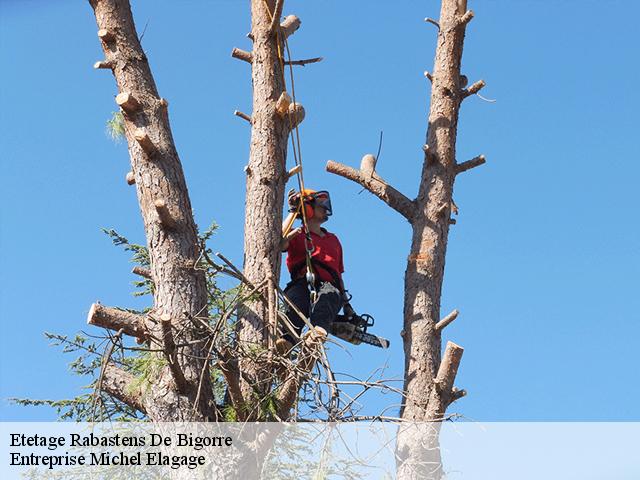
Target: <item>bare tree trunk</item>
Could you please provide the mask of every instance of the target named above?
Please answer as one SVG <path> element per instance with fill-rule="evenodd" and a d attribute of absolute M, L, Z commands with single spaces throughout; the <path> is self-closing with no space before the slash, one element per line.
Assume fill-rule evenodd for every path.
<path fill-rule="evenodd" d="M 464 98 L 466 82 L 461 75 L 460 70 L 466 24 L 474 15 L 466 10 L 466 0 L 443 0 L 440 18 L 434 70 L 431 75 L 432 89 L 428 128 L 420 186 L 416 202 L 418 210 L 412 224 L 413 232 L 412 243 L 405 274 L 404 327 L 405 377 L 404 390 L 409 394 L 401 410 L 401 418 L 415 422 L 438 422 L 443 420 L 447 407 L 465 392 L 454 389 L 453 384 L 463 351 L 461 347 L 449 342 L 444 357 L 441 359 L 441 332 L 447 322 L 440 323 L 440 306 L 448 237 L 453 201 L 453 187 L 456 175 L 456 143 L 459 109 Z M 409 428 L 400 430 L 397 445 L 398 478 L 415 478 L 416 472 L 423 478 L 439 479 L 443 475 L 438 439 L 439 427 L 431 424 L 419 427 L 423 430 L 419 436 Z"/>
<path fill-rule="evenodd" d="M 459 108 L 464 95 L 461 81 L 460 68 L 465 28 L 459 21 L 466 10 L 466 1 L 452 0 L 443 0 L 434 69 L 427 139 L 419 192 L 416 201 L 417 211 L 412 224 L 413 233 L 411 249 L 405 273 L 404 334 L 405 364 L 405 390 L 411 394 L 401 410 L 402 418 L 415 421 L 431 421 L 441 419 L 448 404 L 450 393 L 437 388 L 435 382 L 441 363 L 441 331 L 435 327 L 440 318 L 440 304 L 453 195 L 453 186 L 456 174 L 456 162 L 455 149 Z"/>
<path fill-rule="evenodd" d="M 253 51 L 248 53 L 234 48 L 233 56 L 252 64 L 253 112 L 247 118 L 251 123 L 251 141 L 249 162 L 246 168 L 246 195 L 244 245 L 244 274 L 249 281 L 256 285 L 269 276 L 277 282 L 279 278 L 282 211 L 287 174 L 286 167 L 287 142 L 292 122 L 287 114 L 278 113 L 276 105 L 285 91 L 284 66 L 284 38 L 298 28 L 299 20 L 292 16 L 287 18 L 287 23 L 280 28 L 280 18 L 284 1 L 266 0 L 251 0 L 252 29 L 249 36 L 253 41 Z M 246 354 L 241 357 L 239 363 L 239 381 L 245 406 L 255 405 L 269 390 L 269 366 L 266 360 L 268 307 L 263 303 L 256 301 L 244 305 L 241 310 L 238 332 L 239 346 Z M 258 412 L 253 408 L 246 412 L 247 418 L 257 418 Z"/>
<path fill-rule="evenodd" d="M 151 314 L 140 318 L 112 316 L 116 323 L 110 321 L 105 309 L 93 308 L 89 316 L 89 323 L 99 323 L 106 328 L 121 329 L 123 321 L 133 323 L 125 332 L 150 340 L 163 348 L 167 363 L 145 392 L 131 392 L 129 375 L 112 366 L 105 370 L 105 385 L 110 386 L 113 395 L 135 408 L 143 409 L 152 421 L 200 421 L 215 418 L 215 408 L 209 375 L 204 375 L 200 386 L 200 372 L 206 368 L 204 342 L 198 335 L 189 318 L 206 316 L 207 296 L 204 273 L 194 268 L 199 254 L 197 233 L 182 167 L 173 140 L 168 117 L 168 102 L 159 96 L 148 62 L 137 36 L 128 0 L 90 0 L 99 28 L 98 34 L 106 57 L 94 67 L 112 69 L 118 88 L 116 100 L 123 112 L 132 170 L 127 182 L 135 184 L 146 235 L 151 264 L 149 273 L 154 283 L 154 305 Z M 179 343 L 174 337 L 180 329 Z M 176 347 L 176 343 L 189 345 Z M 98 319 L 95 314 L 102 312 Z"/>
<path fill-rule="evenodd" d="M 333 162 L 328 163 L 327 170 L 358 182 L 408 219 L 413 229 L 412 243 L 405 274 L 404 319 L 403 337 L 405 357 L 405 376 L 404 389 L 406 396 L 401 409 L 401 418 L 413 422 L 438 422 L 443 420 L 448 406 L 466 393 L 453 386 L 463 349 L 449 341 L 444 355 L 441 359 L 441 330 L 457 317 L 457 311 L 440 321 L 440 307 L 447 243 L 453 205 L 453 186 L 457 174 L 485 162 L 482 156 L 465 163 L 457 164 L 455 151 L 459 110 L 462 100 L 485 86 L 481 80 L 466 89 L 466 78 L 460 75 L 460 69 L 466 25 L 473 17 L 473 13 L 467 10 L 467 0 L 443 0 L 439 22 L 429 19 L 438 29 L 437 46 L 433 73 L 425 74 L 432 83 L 431 103 L 421 179 L 417 198 L 411 201 L 387 184 L 376 174 L 367 174 Z M 425 425 L 420 431 L 410 427 L 401 427 L 397 442 L 398 478 L 440 478 L 442 474 L 438 444 L 438 426 Z"/>

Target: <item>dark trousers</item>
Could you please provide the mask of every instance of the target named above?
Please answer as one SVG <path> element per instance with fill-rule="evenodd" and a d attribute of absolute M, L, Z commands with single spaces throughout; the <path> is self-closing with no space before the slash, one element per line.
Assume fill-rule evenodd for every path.
<path fill-rule="evenodd" d="M 329 282 L 320 282 L 317 288 L 317 298 L 315 303 L 311 303 L 311 296 L 305 277 L 291 282 L 285 288 L 284 293 L 300 312 L 307 317 L 312 325 L 324 328 L 327 332 L 331 331 L 331 323 L 334 322 L 343 305 L 342 297 L 338 289 Z M 285 313 L 290 322 L 294 327 L 299 336 L 305 324 L 304 320 L 287 304 L 285 306 Z M 297 342 L 285 326 L 283 338 L 294 344 Z"/>

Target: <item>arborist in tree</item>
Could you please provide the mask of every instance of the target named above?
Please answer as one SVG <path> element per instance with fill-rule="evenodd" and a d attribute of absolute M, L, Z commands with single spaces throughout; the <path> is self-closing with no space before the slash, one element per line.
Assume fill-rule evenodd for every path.
<path fill-rule="evenodd" d="M 344 288 L 341 275 L 344 271 L 342 246 L 336 235 L 321 227 L 329 218 L 332 213 L 330 198 L 328 192 L 305 189 L 301 195 L 292 190 L 288 194 L 289 214 L 283 225 L 283 238 L 280 249 L 287 252 L 286 264 L 292 278 L 283 292 L 299 311 L 310 319 L 311 324 L 327 332 L 331 332 L 331 326 L 346 300 L 343 296 Z M 294 327 L 301 332 L 306 322 L 287 304 L 285 312 Z M 286 333 L 278 343 L 279 350 L 285 348 L 290 349 L 294 342 L 290 334 Z M 290 229 L 295 219 L 299 219 L 304 223 L 301 227 Z"/>
<path fill-rule="evenodd" d="M 292 279 L 285 288 L 284 293 L 300 312 L 309 318 L 311 324 L 320 329 L 356 344 L 364 342 L 385 348 L 389 345 L 385 340 L 366 333 L 366 327 L 373 324 L 370 316 L 358 316 L 349 303 L 350 295 L 346 292 L 342 278 L 344 270 L 342 246 L 337 236 L 321 227 L 332 214 L 331 200 L 328 192 L 305 189 L 301 195 L 293 190 L 288 194 L 289 214 L 283 224 L 283 237 L 280 250 L 287 253 L 286 263 Z M 287 303 L 285 313 L 299 334 L 305 325 L 304 321 Z M 293 335 L 286 333 L 276 343 L 277 349 L 282 353 L 290 350 L 294 342 Z M 302 226 L 291 230 L 295 218 L 302 220 Z M 343 307 L 345 315 L 338 315 Z"/>

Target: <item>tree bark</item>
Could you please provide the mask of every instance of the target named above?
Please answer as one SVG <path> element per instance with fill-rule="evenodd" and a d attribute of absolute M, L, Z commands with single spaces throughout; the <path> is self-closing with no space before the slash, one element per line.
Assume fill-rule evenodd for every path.
<path fill-rule="evenodd" d="M 460 78 L 460 69 L 466 23 L 459 23 L 466 11 L 466 1 L 454 0 L 443 0 L 439 22 L 438 45 L 436 51 L 426 145 L 419 191 L 416 201 L 417 209 L 412 225 L 413 232 L 412 243 L 405 274 L 404 327 L 405 374 L 404 389 L 409 395 L 401 410 L 401 418 L 414 421 L 441 421 L 447 406 L 446 400 L 436 388 L 434 383 L 441 361 L 441 331 L 435 327 L 440 319 L 440 305 L 451 211 L 453 188 L 456 172 L 456 141 L 459 110 L 463 95 Z"/>
<path fill-rule="evenodd" d="M 405 390 L 407 397 L 401 408 L 401 418 L 414 422 L 439 422 L 443 420 L 447 408 L 454 399 L 454 382 L 463 349 L 449 342 L 444 359 L 441 358 L 441 332 L 448 319 L 444 319 L 439 328 L 441 298 L 454 185 L 456 174 L 456 139 L 460 104 L 465 96 L 460 71 L 466 22 L 471 15 L 466 15 L 466 0 L 442 0 L 437 46 L 432 79 L 432 90 L 426 142 L 419 192 L 416 199 L 417 211 L 412 224 L 412 243 L 405 274 L 404 316 Z M 427 424 L 420 436 L 408 429 L 401 429 L 397 441 L 398 478 L 415 478 L 417 472 L 421 478 L 440 479 L 443 474 L 438 438 L 440 427 Z"/>
<path fill-rule="evenodd" d="M 279 116 L 276 112 L 276 103 L 285 89 L 283 65 L 279 53 L 284 52 L 282 33 L 272 27 L 272 23 L 280 22 L 277 11 L 274 20 L 275 0 L 252 0 L 251 4 L 253 49 L 250 56 L 252 65 L 253 110 L 250 116 L 252 126 L 249 164 L 246 170 L 246 201 L 244 235 L 244 255 L 243 270 L 246 277 L 251 283 L 256 284 L 270 276 L 277 282 L 279 278 L 280 262 L 279 244 L 281 239 L 282 208 L 284 197 L 284 187 L 287 180 L 286 169 L 287 140 L 290 131 L 288 118 Z M 266 320 L 268 313 L 265 304 L 255 301 L 244 305 L 240 312 L 238 335 L 241 350 L 254 350 L 253 358 L 245 357 L 240 359 L 239 366 L 241 372 L 240 385 L 245 402 L 252 403 L 267 392 L 269 375 L 264 370 L 265 364 L 255 359 L 266 347 Z"/>
<path fill-rule="evenodd" d="M 440 320 L 440 306 L 451 211 L 453 205 L 453 188 L 456 175 L 485 162 L 484 156 L 480 156 L 461 164 L 456 163 L 456 143 L 458 118 L 461 102 L 484 86 L 481 80 L 465 90 L 466 80 L 460 73 L 461 62 L 466 25 L 473 17 L 473 12 L 467 10 L 467 0 L 442 0 L 440 20 L 426 19 L 438 29 L 437 45 L 433 73 L 426 74 L 433 84 L 421 179 L 417 198 L 411 202 L 372 172 L 358 171 L 334 162 L 327 163 L 327 170 L 357 182 L 408 219 L 412 227 L 412 242 L 405 273 L 404 316 L 403 336 L 405 359 L 404 391 L 405 395 L 400 414 L 402 419 L 411 422 L 436 422 L 419 425 L 401 426 L 398 434 L 396 453 L 398 478 L 419 478 L 440 479 L 442 474 L 438 441 L 439 428 L 437 423 L 444 419 L 447 407 L 466 392 L 453 386 L 463 349 L 450 342 L 447 346 L 445 357 L 441 358 L 441 331 L 457 317 L 457 311 Z"/>
<path fill-rule="evenodd" d="M 207 316 L 207 295 L 204 273 L 194 268 L 199 252 L 197 232 L 183 171 L 173 140 L 167 112 L 168 103 L 159 96 L 146 56 L 141 48 L 128 0 L 90 0 L 97 21 L 101 43 L 106 57 L 102 64 L 112 69 L 118 88 L 117 102 L 123 112 L 132 170 L 145 231 L 150 259 L 150 274 L 154 281 L 154 316 L 165 318 L 165 325 L 175 332 L 184 327 L 178 344 L 185 344 L 172 353 L 177 365 L 163 367 L 140 400 L 147 415 L 154 421 L 200 421 L 214 418 L 215 411 L 209 375 L 204 375 L 198 403 L 194 405 L 202 370 L 205 366 L 204 339 L 198 338 L 195 329 L 189 324 L 189 316 Z M 145 328 L 152 338 L 167 340 L 167 331 L 162 329 L 162 322 L 146 319 Z M 179 368 L 186 384 L 179 389 L 172 368 Z M 163 341 L 163 348 L 171 348 L 170 342 Z"/>

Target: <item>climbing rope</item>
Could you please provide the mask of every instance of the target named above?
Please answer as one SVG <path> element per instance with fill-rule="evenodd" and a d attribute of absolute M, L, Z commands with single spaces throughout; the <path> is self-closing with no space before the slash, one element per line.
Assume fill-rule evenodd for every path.
<path fill-rule="evenodd" d="M 313 243 L 304 206 L 304 194 L 305 190 L 300 136 L 298 123 L 294 128 L 290 111 L 287 115 L 289 122 L 290 131 L 295 131 L 295 137 L 291 135 L 292 150 L 296 167 L 299 167 L 296 174 L 300 193 L 299 198 L 300 202 L 297 211 L 302 218 L 303 230 L 305 237 L 305 248 L 306 278 L 311 294 L 311 301 L 315 302 L 317 295 L 314 269 L 312 263 L 312 256 L 314 249 Z M 283 54 L 282 47 L 284 44 L 289 65 L 289 73 L 291 84 L 291 95 L 293 104 L 296 104 L 295 84 L 291 54 L 287 37 L 282 34 L 281 28 L 278 18 L 276 33 L 278 60 L 282 75 L 284 86 L 284 92 L 287 92 L 286 78 L 285 59 Z M 273 24 L 273 14 L 270 10 L 266 0 L 262 0 L 272 25 Z M 289 230 L 293 222 L 286 228 Z M 285 235 L 290 232 L 286 231 Z"/>

